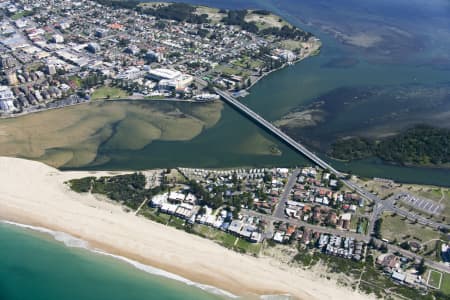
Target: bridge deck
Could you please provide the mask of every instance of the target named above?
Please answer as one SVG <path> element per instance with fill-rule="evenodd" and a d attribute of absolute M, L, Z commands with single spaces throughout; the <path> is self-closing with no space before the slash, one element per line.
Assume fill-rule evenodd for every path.
<path fill-rule="evenodd" d="M 324 169 L 327 169 L 331 172 L 341 178 L 342 173 L 333 168 L 333 167 L 302 145 L 290 137 L 278 128 L 271 123 L 266 120 L 258 114 L 237 100 L 227 93 L 218 89 L 215 89 L 215 92 L 219 95 L 228 103 L 243 113 L 282 140 L 287 144 L 302 154 L 316 164 Z"/>

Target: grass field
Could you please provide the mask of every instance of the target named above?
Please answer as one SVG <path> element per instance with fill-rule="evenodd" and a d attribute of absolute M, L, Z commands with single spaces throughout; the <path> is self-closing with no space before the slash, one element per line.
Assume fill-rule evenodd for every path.
<path fill-rule="evenodd" d="M 185 182 L 186 179 L 185 178 L 177 169 L 171 169 L 169 174 L 165 174 L 166 181 L 170 183 L 180 183 Z"/>
<path fill-rule="evenodd" d="M 238 60 L 236 60 L 233 62 L 233 66 L 234 65 L 241 68 L 247 68 L 247 66 L 250 68 L 259 68 L 263 66 L 263 62 L 259 60 L 251 59 L 251 58 L 246 56 Z"/>
<path fill-rule="evenodd" d="M 92 93 L 91 98 L 92 100 L 105 99 L 122 99 L 127 97 L 128 93 L 124 90 L 115 87 L 111 87 L 105 86 L 97 89 Z"/>
<path fill-rule="evenodd" d="M 237 66 L 233 68 L 228 66 L 219 65 L 215 70 L 217 72 L 227 75 L 236 75 L 244 77 L 250 76 L 250 72 Z"/>
<path fill-rule="evenodd" d="M 29 16 L 32 15 L 32 12 L 27 11 L 23 10 L 23 11 L 16 12 L 15 14 L 11 16 L 12 21 L 13 20 L 17 20 L 23 17 Z"/>
<path fill-rule="evenodd" d="M 282 26 L 289 25 L 290 24 L 280 18 L 280 17 L 273 14 L 263 15 L 258 14 L 251 12 L 250 12 L 246 15 L 245 20 L 247 22 L 253 22 L 257 25 L 260 30 L 268 28 L 273 27 L 281 28 Z"/>
<path fill-rule="evenodd" d="M 185 222 L 184 220 L 174 216 L 171 216 L 169 220 L 168 225 L 176 228 L 182 230 L 184 229 Z"/>
<path fill-rule="evenodd" d="M 390 241 L 396 240 L 400 243 L 404 241 L 416 240 L 421 243 L 424 243 L 433 239 L 439 239 L 441 236 L 440 232 L 434 230 L 428 227 L 418 224 L 413 224 L 408 220 L 404 220 L 402 217 L 388 213 L 383 215 L 382 236 Z"/>
<path fill-rule="evenodd" d="M 450 274 L 444 272 L 441 285 L 440 290 L 444 293 L 448 295 L 450 295 Z"/>
<path fill-rule="evenodd" d="M 441 282 L 443 275 L 442 273 L 435 270 L 430 269 L 428 273 L 428 285 L 429 285 L 437 289 L 440 289 L 441 283 Z"/>
<path fill-rule="evenodd" d="M 279 43 L 283 46 L 282 47 L 288 50 L 295 51 L 293 50 L 301 49 L 302 47 L 302 42 L 294 40 L 284 40 Z"/>

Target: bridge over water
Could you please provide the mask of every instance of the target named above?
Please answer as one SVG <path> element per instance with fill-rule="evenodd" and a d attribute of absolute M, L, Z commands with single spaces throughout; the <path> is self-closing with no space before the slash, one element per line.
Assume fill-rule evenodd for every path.
<path fill-rule="evenodd" d="M 338 177 L 342 177 L 344 175 L 326 162 L 320 158 L 314 153 L 310 151 L 304 146 L 290 137 L 278 128 L 242 103 L 233 97 L 228 93 L 219 89 L 215 88 L 215 92 L 222 97 L 225 101 L 258 124 L 263 127 L 276 136 L 284 142 L 316 164 L 324 169 L 327 169 Z"/>

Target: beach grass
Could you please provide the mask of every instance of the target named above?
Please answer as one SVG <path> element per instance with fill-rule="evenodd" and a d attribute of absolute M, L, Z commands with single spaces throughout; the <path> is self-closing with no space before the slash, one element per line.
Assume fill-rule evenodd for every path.
<path fill-rule="evenodd" d="M 184 230 L 185 225 L 185 221 L 184 220 L 174 216 L 171 216 L 168 222 L 168 225 L 180 230 Z"/>
<path fill-rule="evenodd" d="M 236 241 L 237 237 L 234 236 L 230 234 L 214 228 L 199 224 L 195 224 L 193 227 L 193 233 L 194 233 L 203 237 L 213 240 L 219 244 L 229 249 L 233 248 Z"/>
<path fill-rule="evenodd" d="M 158 213 L 157 210 L 146 206 L 144 206 L 139 212 L 139 214 L 151 220 L 161 224 L 167 225 L 168 221 L 169 223 L 170 216 L 165 214 Z"/>
<path fill-rule="evenodd" d="M 239 239 L 235 246 L 236 250 L 239 252 L 243 252 L 254 256 L 258 256 L 261 250 L 262 244 L 260 243 L 251 243 L 245 240 L 241 239 Z"/>

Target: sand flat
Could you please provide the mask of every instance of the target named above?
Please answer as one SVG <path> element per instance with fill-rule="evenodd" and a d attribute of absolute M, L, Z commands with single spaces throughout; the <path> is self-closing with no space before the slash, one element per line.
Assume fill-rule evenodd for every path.
<path fill-rule="evenodd" d="M 126 213 L 122 206 L 106 201 L 101 201 L 89 194 L 76 194 L 63 183 L 69 179 L 90 176 L 111 175 L 111 172 L 63 172 L 38 162 L 14 158 L 0 157 L 0 180 L 2 188 L 0 195 L 0 219 L 62 231 L 88 241 L 93 246 L 114 254 L 122 255 L 185 277 L 194 281 L 215 286 L 238 295 L 271 294 L 289 293 L 299 299 L 368 299 L 368 297 L 339 286 L 330 281 L 320 278 L 318 274 L 296 268 L 290 268 L 272 259 L 266 258 L 255 258 L 228 250 L 209 240 L 158 224 L 130 213 Z"/>

